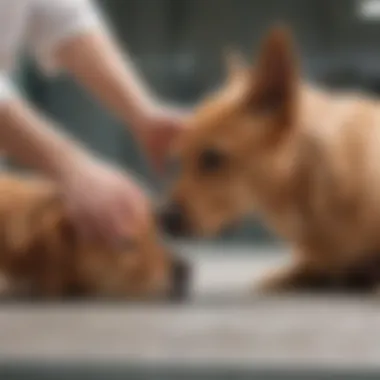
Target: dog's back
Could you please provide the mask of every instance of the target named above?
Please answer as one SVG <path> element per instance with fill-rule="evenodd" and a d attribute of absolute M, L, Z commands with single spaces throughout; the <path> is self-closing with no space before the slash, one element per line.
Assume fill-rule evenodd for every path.
<path fill-rule="evenodd" d="M 380 222 L 380 204 L 378 200 L 380 188 L 380 151 L 378 147 L 380 139 L 380 102 L 360 94 L 331 93 L 310 87 L 304 90 L 305 94 L 299 109 L 300 141 L 298 145 L 299 155 L 298 161 L 305 172 L 305 203 L 300 203 L 305 220 L 316 223 L 311 228 L 319 230 L 326 241 L 330 240 L 340 251 L 353 254 L 365 250 L 372 251 L 380 249 L 380 242 L 377 227 Z M 299 186 L 297 175 L 295 187 Z"/>

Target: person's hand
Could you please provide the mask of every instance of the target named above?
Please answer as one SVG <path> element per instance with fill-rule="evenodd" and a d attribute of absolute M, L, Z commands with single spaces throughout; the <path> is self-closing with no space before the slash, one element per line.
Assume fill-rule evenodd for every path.
<path fill-rule="evenodd" d="M 86 159 L 76 164 L 63 178 L 60 183 L 69 214 L 79 230 L 89 238 L 102 240 L 115 245 L 123 244 L 131 237 L 135 235 L 147 220 L 148 201 L 143 192 L 132 179 L 121 172 L 103 163 Z"/>
<path fill-rule="evenodd" d="M 179 109 L 162 106 L 156 106 L 147 111 L 138 123 L 136 134 L 139 141 L 142 146 L 144 152 L 147 156 L 150 163 L 157 172 L 161 174 L 165 166 L 165 162 L 171 146 L 178 136 L 184 129 L 187 112 Z"/>

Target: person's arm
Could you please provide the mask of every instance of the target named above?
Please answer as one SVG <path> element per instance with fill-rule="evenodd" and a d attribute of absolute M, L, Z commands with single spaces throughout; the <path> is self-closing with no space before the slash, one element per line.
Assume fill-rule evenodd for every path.
<path fill-rule="evenodd" d="M 93 3 L 89 0 L 34 0 L 34 13 L 32 19 L 32 29 L 30 33 L 30 48 L 42 66 L 48 72 L 63 69 L 74 75 L 82 85 L 86 88 L 121 119 L 134 133 L 148 157 L 150 162 L 159 172 L 163 170 L 167 154 L 173 142 L 182 129 L 184 116 L 183 110 L 161 104 L 153 96 L 140 78 L 129 57 L 121 53 L 106 23 L 102 18 Z"/>
<path fill-rule="evenodd" d="M 57 47 L 56 56 L 59 63 L 76 77 L 79 82 L 83 85 L 127 125 L 139 142 L 151 165 L 160 173 L 164 171 L 166 163 L 166 158 L 175 139 L 183 129 L 185 111 L 178 108 L 166 105 L 158 101 L 145 85 L 127 54 L 121 55 L 114 40 L 105 30 L 95 28 L 68 40 Z"/>
<path fill-rule="evenodd" d="M 128 54 L 121 55 L 112 38 L 106 33 L 100 29 L 90 31 L 68 41 L 57 49 L 57 58 L 64 68 L 74 75 L 80 83 L 84 86 L 123 121 L 128 124 L 134 132 L 139 132 L 137 128 L 142 128 L 157 109 L 158 103 L 146 86 Z"/>
<path fill-rule="evenodd" d="M 0 147 L 13 159 L 31 168 L 38 170 L 51 179 L 57 184 L 60 191 L 68 213 L 80 231 L 93 238 L 100 238 L 117 245 L 124 241 L 125 237 L 138 231 L 146 219 L 146 198 L 141 190 L 128 176 L 95 158 L 81 146 L 66 135 L 56 129 L 53 123 L 41 116 L 29 105 L 18 96 L 16 92 L 5 78 L 0 75 Z"/>
<path fill-rule="evenodd" d="M 64 70 L 69 72 L 94 95 L 120 118 L 136 131 L 136 128 L 140 128 L 156 109 L 157 105 L 151 94 L 141 79 L 127 54 L 122 55 L 119 50 L 105 20 L 101 17 L 98 10 L 90 0 L 62 0 L 58 1 L 44 0 L 34 0 L 35 7 L 32 20 L 34 25 L 30 35 L 31 48 L 41 64 L 47 71 Z"/>
<path fill-rule="evenodd" d="M 0 72 L 0 150 L 4 150 L 9 156 L 22 164 L 42 171 L 52 178 L 56 179 L 63 176 L 65 172 L 69 167 L 73 167 L 72 163 L 77 162 L 78 164 L 87 157 L 87 153 L 76 143 L 69 137 L 58 131 L 53 125 L 53 123 L 38 114 L 31 105 L 24 101 L 6 74 Z"/>
<path fill-rule="evenodd" d="M 58 130 L 50 121 L 41 116 L 25 101 L 20 97 L 16 95 L 0 101 L 0 148 L 4 149 L 9 156 L 18 162 L 31 168 L 36 169 L 55 180 L 61 180 L 67 173 L 80 165 L 80 163 L 87 159 L 87 155 L 83 149 L 78 144 Z"/>

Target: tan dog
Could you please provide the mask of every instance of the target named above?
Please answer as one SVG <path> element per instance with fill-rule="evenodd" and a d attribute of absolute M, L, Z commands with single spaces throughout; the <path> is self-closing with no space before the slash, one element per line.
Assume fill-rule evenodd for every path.
<path fill-rule="evenodd" d="M 242 65 L 235 59 L 225 87 L 204 101 L 189 122 L 189 130 L 179 143 L 177 153 L 179 176 L 174 185 L 170 201 L 161 216 L 164 225 L 169 232 L 179 235 L 187 234 L 206 235 L 214 234 L 228 224 L 248 213 L 255 212 L 281 237 L 290 242 L 294 249 L 293 263 L 264 280 L 263 289 L 275 291 L 313 286 L 347 286 L 371 288 L 380 280 L 380 103 L 360 94 L 334 93 L 315 87 L 301 79 L 290 34 L 284 27 L 273 28 L 264 42 L 255 68 Z"/>
<path fill-rule="evenodd" d="M 185 296 L 187 277 L 187 265 L 177 257 L 173 256 L 160 240 L 153 221 L 129 246 L 119 250 L 113 250 L 98 243 L 90 243 L 77 236 L 64 212 L 64 209 L 56 188 L 50 183 L 44 180 L 2 175 L 0 181 L 0 272 L 2 280 L 1 291 L 2 296 L 36 296 L 44 298 L 60 298 L 68 296 L 94 297 L 143 299 L 177 297 Z"/>

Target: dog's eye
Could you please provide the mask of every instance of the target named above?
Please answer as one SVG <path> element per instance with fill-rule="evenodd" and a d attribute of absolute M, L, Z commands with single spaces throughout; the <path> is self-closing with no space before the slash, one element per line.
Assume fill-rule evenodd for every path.
<path fill-rule="evenodd" d="M 219 151 L 215 149 L 207 149 L 202 152 L 199 158 L 199 168 L 202 173 L 210 173 L 215 171 L 219 169 L 223 166 L 225 159 L 224 155 Z"/>

